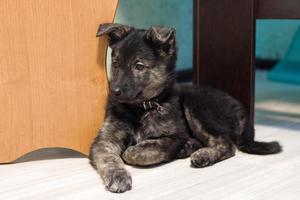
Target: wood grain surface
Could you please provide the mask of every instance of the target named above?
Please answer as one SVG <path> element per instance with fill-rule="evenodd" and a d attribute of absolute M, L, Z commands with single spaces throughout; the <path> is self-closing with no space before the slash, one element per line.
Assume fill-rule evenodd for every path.
<path fill-rule="evenodd" d="M 103 120 L 107 93 L 107 83 L 105 67 L 105 61 L 107 45 L 105 38 L 95 38 L 97 28 L 100 23 L 113 21 L 118 0 L 0 0 L 0 19 L 1 23 L 0 34 L 0 145 L 0 162 L 10 162 L 24 154 L 37 149 L 48 147 L 61 147 L 70 148 L 86 154 L 91 142 Z"/>
<path fill-rule="evenodd" d="M 256 18 L 259 19 L 300 19 L 300 1 L 298 0 L 256 0 Z"/>
<path fill-rule="evenodd" d="M 254 14 L 255 8 L 254 0 L 241 0 L 237 1 L 233 0 L 194 0 L 194 45 L 193 79 L 195 84 L 204 85 L 209 85 L 225 91 L 239 100 L 245 107 L 248 112 L 248 117 L 253 123 L 254 119 L 254 81 L 255 75 L 254 71 L 255 29 L 255 18 Z"/>

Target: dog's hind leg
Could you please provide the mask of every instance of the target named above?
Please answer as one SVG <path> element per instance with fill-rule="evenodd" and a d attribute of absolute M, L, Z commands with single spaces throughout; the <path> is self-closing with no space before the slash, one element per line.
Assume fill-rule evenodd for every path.
<path fill-rule="evenodd" d="M 191 154 L 191 162 L 192 166 L 197 167 L 204 167 L 212 165 L 215 163 L 231 157 L 235 155 L 236 148 L 231 139 L 227 135 L 221 134 L 211 134 L 206 131 L 202 126 L 198 119 L 196 119 L 190 111 L 186 107 L 185 112 L 186 118 L 194 136 L 198 139 L 203 143 L 205 147 L 199 149 Z"/>
<path fill-rule="evenodd" d="M 212 165 L 215 163 L 231 157 L 235 155 L 235 151 L 236 149 L 231 140 L 222 136 L 216 137 L 211 136 L 208 143 L 207 147 L 206 147 L 199 149 L 191 155 L 191 162 L 192 166 L 197 167 L 204 167 Z"/>

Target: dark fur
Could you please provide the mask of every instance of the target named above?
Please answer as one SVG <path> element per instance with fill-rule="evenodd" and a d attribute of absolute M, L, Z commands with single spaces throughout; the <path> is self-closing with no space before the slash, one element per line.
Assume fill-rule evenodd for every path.
<path fill-rule="evenodd" d="M 110 92 L 104 124 L 91 147 L 90 154 L 91 163 L 101 176 L 108 190 L 114 192 L 123 192 L 131 189 L 132 182 L 131 177 L 124 167 L 123 161 L 128 164 L 139 166 L 148 166 L 170 161 L 177 158 L 183 158 L 191 156 L 191 164 L 195 167 L 205 167 L 235 155 L 236 147 L 242 151 L 255 154 L 271 154 L 280 152 L 282 147 L 276 142 L 267 143 L 254 141 L 254 128 L 246 118 L 245 110 L 238 101 L 221 91 L 208 87 L 198 87 L 174 85 L 176 77 L 175 72 L 176 53 L 175 30 L 170 28 L 153 27 L 148 30 L 140 30 L 118 24 L 101 24 L 97 35 L 107 35 L 112 49 L 112 79 L 110 85 Z M 142 104 L 149 101 L 158 103 L 156 107 L 145 109 Z"/>

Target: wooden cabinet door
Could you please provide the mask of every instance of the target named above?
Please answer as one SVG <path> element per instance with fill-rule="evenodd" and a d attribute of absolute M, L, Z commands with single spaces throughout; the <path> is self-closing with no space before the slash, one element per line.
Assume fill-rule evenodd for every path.
<path fill-rule="evenodd" d="M 107 84 L 105 63 L 107 43 L 105 38 L 95 38 L 99 23 L 112 22 L 117 5 L 117 0 L 0 0 L 0 7 L 0 140 L 0 163 L 10 162 L 30 151 L 47 147 L 60 147 L 71 148 L 87 155 L 91 141 L 95 136 L 103 120 L 107 93 Z"/>

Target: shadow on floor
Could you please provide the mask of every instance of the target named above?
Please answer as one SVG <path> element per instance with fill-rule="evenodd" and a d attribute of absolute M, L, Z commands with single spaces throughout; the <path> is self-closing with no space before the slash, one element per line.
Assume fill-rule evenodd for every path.
<path fill-rule="evenodd" d="M 54 159 L 73 158 L 86 158 L 87 156 L 81 153 L 71 149 L 63 148 L 41 148 L 43 149 L 39 149 L 26 154 L 22 156 L 13 162 L 14 163 L 26 162 L 31 161 L 43 160 Z"/>

